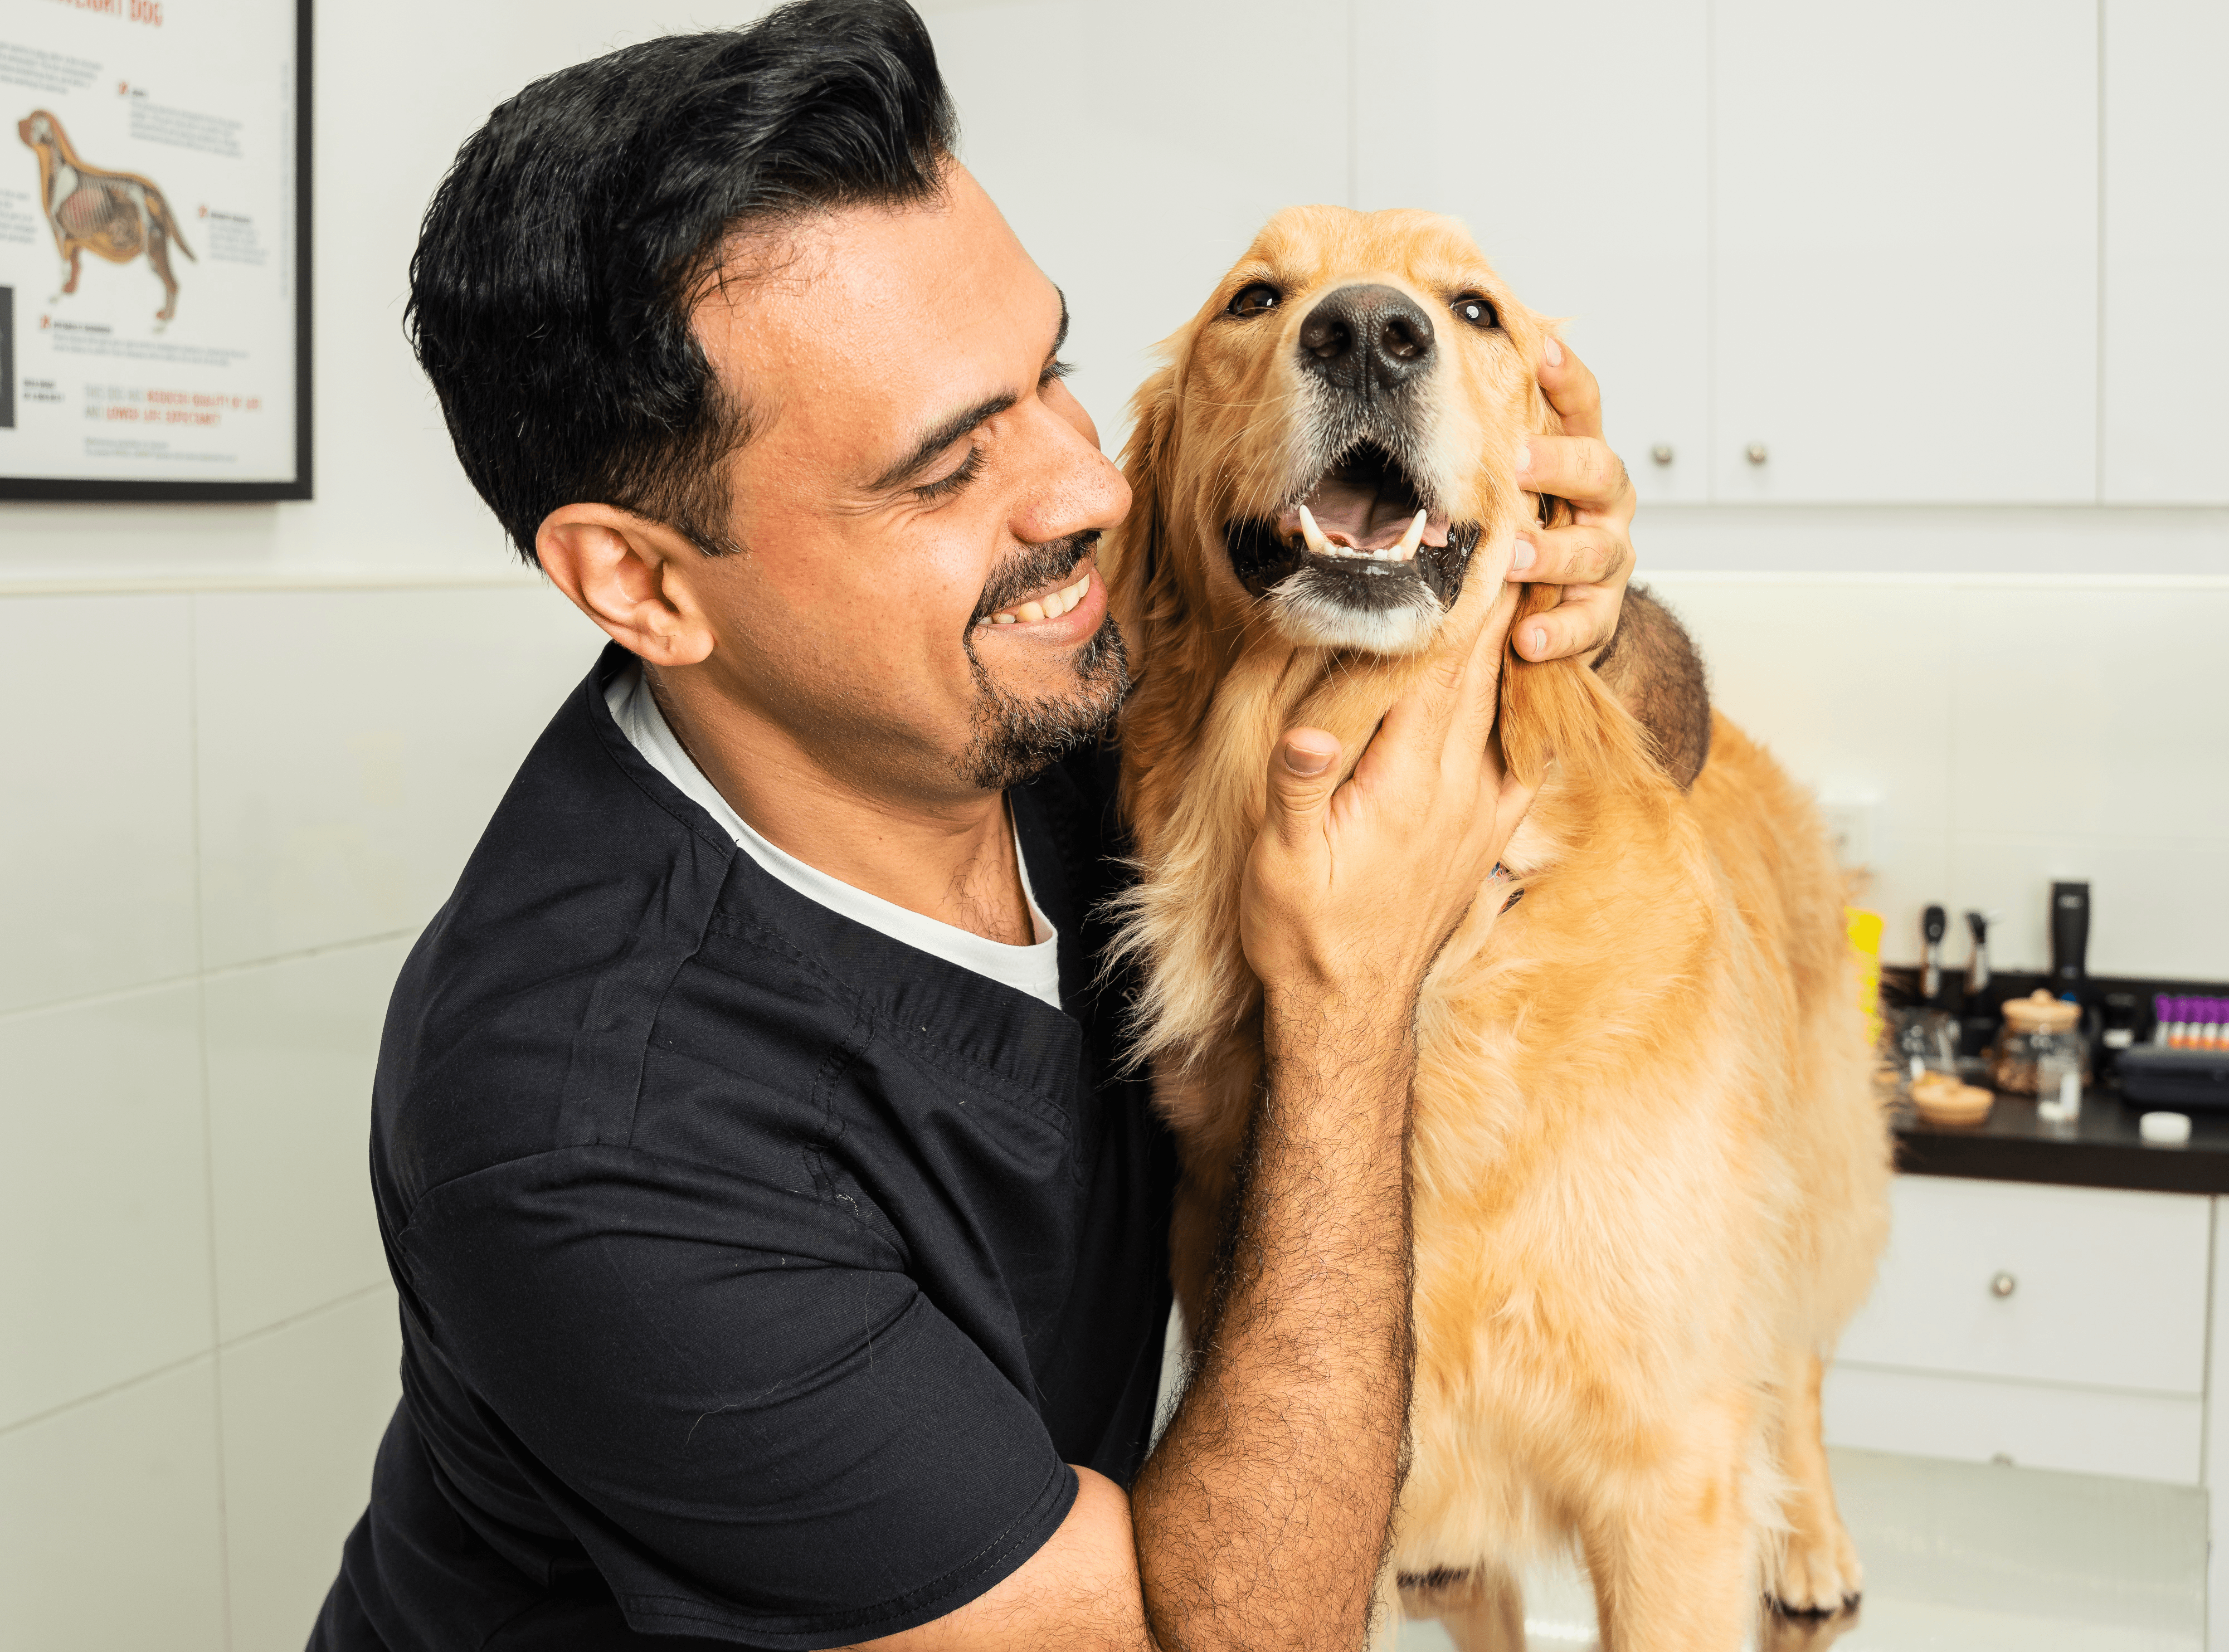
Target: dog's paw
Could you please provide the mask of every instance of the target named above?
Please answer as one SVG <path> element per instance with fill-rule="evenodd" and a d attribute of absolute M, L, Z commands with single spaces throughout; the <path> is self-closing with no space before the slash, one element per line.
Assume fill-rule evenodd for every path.
<path fill-rule="evenodd" d="M 1772 1602 L 1782 1612 L 1821 1616 L 1838 1612 L 1857 1601 L 1862 1592 L 1863 1573 L 1854 1546 L 1837 1522 L 1824 1533 L 1791 1533 L 1783 1546 L 1770 1591 Z"/>

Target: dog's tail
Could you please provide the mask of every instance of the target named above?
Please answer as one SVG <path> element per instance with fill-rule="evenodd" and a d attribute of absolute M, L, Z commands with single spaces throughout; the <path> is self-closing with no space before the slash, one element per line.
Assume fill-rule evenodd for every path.
<path fill-rule="evenodd" d="M 166 199 L 160 191 L 151 185 L 146 189 L 146 198 L 149 212 L 175 246 L 190 260 L 197 262 L 198 259 L 183 238 L 168 205 Z"/>

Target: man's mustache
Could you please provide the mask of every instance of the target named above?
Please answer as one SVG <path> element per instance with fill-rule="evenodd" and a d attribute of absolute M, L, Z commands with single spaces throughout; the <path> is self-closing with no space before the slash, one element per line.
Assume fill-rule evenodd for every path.
<path fill-rule="evenodd" d="M 1063 579 L 1095 548 L 1102 534 L 1095 529 L 1027 547 L 1018 556 L 992 572 L 970 625 L 985 624 L 996 614 L 1010 608 L 1032 593 Z"/>

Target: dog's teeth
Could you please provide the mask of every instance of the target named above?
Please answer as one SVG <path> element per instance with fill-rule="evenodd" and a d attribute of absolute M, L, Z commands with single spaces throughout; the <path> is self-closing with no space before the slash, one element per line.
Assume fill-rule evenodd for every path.
<path fill-rule="evenodd" d="M 1427 519 L 1427 511 L 1420 509 L 1411 522 L 1399 543 L 1391 550 L 1382 554 L 1388 561 L 1407 561 L 1415 558 L 1420 546 Z"/>
<path fill-rule="evenodd" d="M 1304 539 L 1308 550 L 1317 554 L 1328 556 L 1337 554 L 1306 505 L 1299 506 L 1299 518 Z"/>

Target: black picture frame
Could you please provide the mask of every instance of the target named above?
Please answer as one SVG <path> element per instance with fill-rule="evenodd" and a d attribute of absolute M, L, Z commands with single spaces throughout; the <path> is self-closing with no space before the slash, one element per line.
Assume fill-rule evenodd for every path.
<path fill-rule="evenodd" d="M 0 500 L 70 502 L 220 503 L 306 500 L 313 498 L 312 347 L 312 199 L 313 0 L 296 0 L 293 103 L 295 194 L 293 247 L 296 313 L 294 409 L 295 474 L 292 480 L 228 481 L 152 480 L 19 477 L 0 474 Z M 0 339 L 9 396 L 13 396 L 16 355 L 11 336 Z M 3 326 L 12 332 L 12 318 Z"/>

